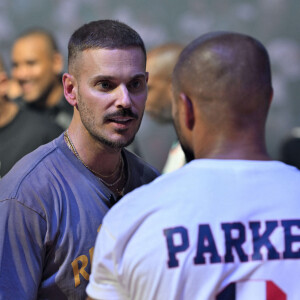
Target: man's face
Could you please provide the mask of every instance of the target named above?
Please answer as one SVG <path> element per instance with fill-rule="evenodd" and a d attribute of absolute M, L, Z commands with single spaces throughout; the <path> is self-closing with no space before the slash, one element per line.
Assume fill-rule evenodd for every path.
<path fill-rule="evenodd" d="M 143 52 L 140 48 L 127 48 L 125 49 L 92 49 L 83 51 L 77 59 L 78 59 L 75 77 L 77 82 L 77 106 L 82 123 L 91 136 L 105 145 L 115 149 L 119 149 L 128 145 L 132 142 L 141 122 L 147 96 L 147 83 L 148 75 L 145 71 L 145 60 Z"/>
<path fill-rule="evenodd" d="M 38 100 L 51 89 L 58 75 L 57 66 L 54 57 L 54 53 L 52 53 L 45 38 L 39 35 L 32 35 L 18 39 L 12 48 L 12 75 L 19 83 L 22 89 L 23 97 L 26 102 L 34 102 Z"/>

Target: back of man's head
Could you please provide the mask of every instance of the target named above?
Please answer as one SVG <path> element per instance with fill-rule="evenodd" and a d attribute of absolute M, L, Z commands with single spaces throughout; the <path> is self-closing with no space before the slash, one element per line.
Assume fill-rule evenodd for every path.
<path fill-rule="evenodd" d="M 145 109 L 150 115 L 156 119 L 161 122 L 172 122 L 171 103 L 172 96 L 171 87 L 172 72 L 179 56 L 179 55 L 183 48 L 183 46 L 179 44 L 173 43 L 167 43 L 154 48 L 149 51 L 147 57 L 147 71 L 149 72 L 148 89 L 148 96 Z"/>
<path fill-rule="evenodd" d="M 114 20 L 99 20 L 97 21 L 93 21 L 82 26 L 75 31 L 72 35 L 69 41 L 68 48 L 68 60 L 69 70 L 71 73 L 74 67 L 77 56 L 79 54 L 85 50 L 92 49 L 123 49 L 132 47 L 136 47 L 141 49 L 145 56 L 145 65 L 146 63 L 146 52 L 143 40 L 137 32 L 133 29 L 127 25 L 118 21 Z"/>
<path fill-rule="evenodd" d="M 213 32 L 200 37 L 192 42 L 189 46 L 185 48 L 180 57 L 175 69 L 173 79 L 175 96 L 182 92 L 188 96 L 197 100 L 197 104 L 201 109 L 203 118 L 206 118 L 207 122 L 219 127 L 226 125 L 243 128 L 255 125 L 255 120 L 262 125 L 264 125 L 272 95 L 271 74 L 270 64 L 268 54 L 264 47 L 260 42 L 249 36 L 237 33 L 227 32 Z"/>

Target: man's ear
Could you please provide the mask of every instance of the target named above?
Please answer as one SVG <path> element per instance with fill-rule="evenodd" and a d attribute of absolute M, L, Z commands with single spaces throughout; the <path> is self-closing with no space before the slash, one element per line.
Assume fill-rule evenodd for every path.
<path fill-rule="evenodd" d="M 77 96 L 75 88 L 76 84 L 76 79 L 72 75 L 68 73 L 64 73 L 62 78 L 64 89 L 64 95 L 69 104 L 73 106 L 77 106 Z"/>
<path fill-rule="evenodd" d="M 148 83 L 149 77 L 149 72 L 147 72 L 146 71 L 145 76 L 146 83 Z"/>
<path fill-rule="evenodd" d="M 192 130 L 194 128 L 195 122 L 195 117 L 193 104 L 191 100 L 186 94 L 182 93 L 180 95 L 180 101 L 182 101 L 184 116 L 184 120 L 186 127 L 190 130 Z"/>
<path fill-rule="evenodd" d="M 172 101 L 173 95 L 172 82 L 168 82 L 167 84 L 166 91 L 167 89 L 167 94 L 168 100 L 169 98 L 171 103 Z"/>

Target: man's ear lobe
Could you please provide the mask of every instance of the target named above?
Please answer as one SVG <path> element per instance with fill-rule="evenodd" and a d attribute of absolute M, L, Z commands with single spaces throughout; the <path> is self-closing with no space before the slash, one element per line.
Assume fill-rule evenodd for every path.
<path fill-rule="evenodd" d="M 75 88 L 75 84 L 76 80 L 72 75 L 68 73 L 64 73 L 62 78 L 64 89 L 64 95 L 66 99 L 69 103 L 70 105 L 75 106 L 77 105 L 77 98 Z"/>
<path fill-rule="evenodd" d="M 186 94 L 182 93 L 180 95 L 181 102 L 182 101 L 184 112 L 184 119 L 186 127 L 190 130 L 194 129 L 195 121 L 194 109 L 193 104 L 191 100 Z"/>

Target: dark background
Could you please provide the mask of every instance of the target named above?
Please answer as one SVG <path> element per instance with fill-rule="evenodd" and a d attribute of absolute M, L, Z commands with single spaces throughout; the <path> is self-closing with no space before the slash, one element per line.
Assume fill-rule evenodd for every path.
<path fill-rule="evenodd" d="M 0 0 L 0 51 L 3 56 L 7 67 L 10 68 L 10 48 L 15 37 L 24 30 L 37 26 L 48 29 L 53 32 L 58 41 L 60 49 L 66 58 L 68 40 L 73 31 L 86 22 L 98 19 L 117 19 L 126 23 L 139 32 L 145 42 L 147 49 L 166 42 L 180 42 L 185 45 L 203 33 L 216 30 L 225 30 L 236 31 L 252 35 L 263 43 L 270 53 L 272 68 L 274 92 L 274 97 L 267 125 L 267 144 L 269 152 L 274 158 L 278 158 L 280 143 L 291 131 L 293 127 L 300 126 L 300 27 L 299 23 L 300 11 L 300 0 L 250 0 L 246 1 L 230 0 L 124 0 L 11 0 Z"/>

